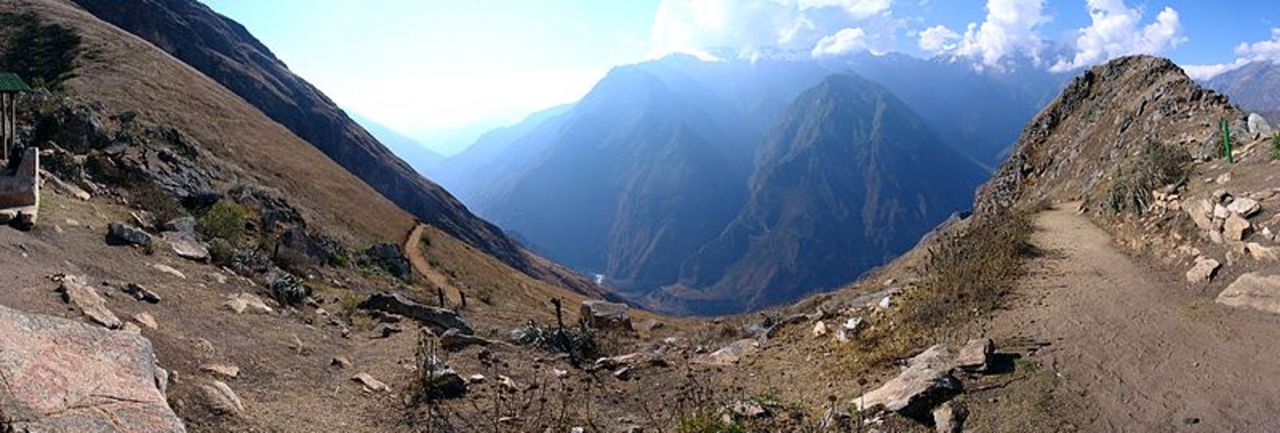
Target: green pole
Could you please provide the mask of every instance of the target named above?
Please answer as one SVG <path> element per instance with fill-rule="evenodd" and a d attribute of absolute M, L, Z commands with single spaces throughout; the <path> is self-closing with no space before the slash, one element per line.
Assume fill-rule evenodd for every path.
<path fill-rule="evenodd" d="M 1224 133 L 1224 151 L 1227 159 L 1230 164 L 1234 164 L 1234 159 L 1231 146 L 1229 123 L 1225 118 L 1221 122 Z"/>

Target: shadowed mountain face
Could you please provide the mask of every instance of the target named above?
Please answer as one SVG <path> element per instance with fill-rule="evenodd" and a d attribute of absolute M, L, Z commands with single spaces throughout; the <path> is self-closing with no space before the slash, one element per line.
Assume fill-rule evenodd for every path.
<path fill-rule="evenodd" d="M 660 296 L 675 296 L 694 313 L 713 314 L 770 306 L 819 290 L 836 288 L 913 246 L 920 237 L 957 209 L 966 209 L 974 189 L 986 176 L 981 168 L 941 141 L 910 108 L 882 87 L 853 75 L 834 75 L 798 97 L 757 158 L 749 202 L 721 235 L 684 264 L 682 286 Z"/>
<path fill-rule="evenodd" d="M 536 272 L 517 244 L 509 239 L 496 227 L 473 215 L 446 191 L 417 173 L 351 119 L 320 91 L 293 73 L 262 44 L 237 23 L 219 15 L 195 0 L 143 0 L 122 2 L 113 0 L 73 0 L 99 18 L 146 40 L 218 82 L 309 143 L 392 201 L 417 217 L 525 272 Z"/>
<path fill-rule="evenodd" d="M 434 174 L 439 165 L 446 157 L 424 146 L 418 141 L 373 120 L 353 112 L 350 117 L 360 125 L 396 155 L 397 155 L 419 173 L 425 176 Z"/>
<path fill-rule="evenodd" d="M 1221 74 L 1203 83 L 1208 87 L 1230 97 L 1232 102 L 1247 110 L 1253 111 L 1263 115 L 1273 123 L 1280 122 L 1280 65 L 1265 61 L 1261 61 L 1248 64 L 1237 69 Z"/>

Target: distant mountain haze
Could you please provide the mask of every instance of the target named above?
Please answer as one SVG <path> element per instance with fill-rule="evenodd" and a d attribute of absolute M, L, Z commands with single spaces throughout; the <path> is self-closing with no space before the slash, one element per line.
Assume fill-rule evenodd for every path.
<path fill-rule="evenodd" d="M 1280 123 L 1280 65 L 1267 61 L 1257 61 L 1218 75 L 1208 80 L 1203 84 L 1207 87 L 1229 96 L 1233 103 L 1238 105 L 1243 109 L 1261 114 L 1268 118 L 1273 124 Z"/>
<path fill-rule="evenodd" d="M 418 173 L 429 177 L 446 157 L 424 146 L 419 142 L 393 129 L 357 113 L 349 113 L 352 119 L 362 126 L 380 142 L 415 169 Z"/>
<path fill-rule="evenodd" d="M 689 56 L 677 55 L 614 69 L 578 103 L 533 115 L 520 124 L 487 133 L 472 147 L 442 164 L 437 179 L 477 211 L 540 253 L 580 270 L 603 275 L 610 286 L 629 299 L 667 312 L 711 314 L 753 309 L 840 286 L 913 245 L 924 232 L 953 212 L 966 209 L 975 187 L 1006 153 L 1025 121 L 1058 91 L 1064 78 L 1032 69 L 1004 74 L 976 72 L 970 64 L 896 56 L 857 55 L 825 60 L 777 60 L 706 62 Z M 796 129 L 806 122 L 817 122 L 809 134 L 838 127 L 863 139 L 796 143 L 797 137 L 779 138 L 786 127 Z M 838 153 L 839 146 L 901 148 L 918 159 L 907 163 L 887 156 L 868 157 L 850 148 Z M 866 121 L 868 99 L 887 107 L 889 123 Z M 801 103 L 796 98 L 806 91 L 823 94 L 832 105 Z M 799 203 L 782 197 L 808 193 L 826 194 L 810 203 Z M 782 212 L 800 208 L 820 229 Z M 789 226 L 764 240 L 761 227 Z M 828 164 L 799 171 L 796 160 Z M 879 78 L 827 78 L 865 72 Z M 789 151 L 792 146 L 816 150 Z"/>

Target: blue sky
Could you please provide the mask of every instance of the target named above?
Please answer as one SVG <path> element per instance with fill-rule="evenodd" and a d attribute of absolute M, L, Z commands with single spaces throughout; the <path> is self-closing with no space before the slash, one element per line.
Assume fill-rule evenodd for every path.
<path fill-rule="evenodd" d="M 1201 0 L 482 0 L 202 0 L 245 26 L 293 69 L 342 105 L 447 153 L 454 153 L 481 129 L 513 122 L 533 111 L 577 100 L 612 66 L 643 61 L 669 52 L 685 52 L 709 58 L 753 58 L 787 53 L 793 56 L 826 56 L 861 50 L 972 58 L 976 67 L 996 70 L 1012 55 L 1037 57 L 1042 68 L 1062 70 L 1091 65 L 1121 54 L 1150 53 L 1168 56 L 1198 76 L 1206 76 L 1252 60 L 1280 60 L 1280 12 L 1270 0 L 1236 0 L 1228 6 Z"/>

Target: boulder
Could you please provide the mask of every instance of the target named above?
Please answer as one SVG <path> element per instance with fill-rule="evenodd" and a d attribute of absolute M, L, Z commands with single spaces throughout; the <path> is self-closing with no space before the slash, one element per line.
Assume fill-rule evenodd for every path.
<path fill-rule="evenodd" d="M 633 330 L 628 306 L 624 304 L 598 300 L 586 300 L 581 304 L 580 317 L 588 326 L 598 329 L 624 330 L 628 331 Z"/>
<path fill-rule="evenodd" d="M 1194 266 L 1186 274 L 1186 280 L 1191 283 L 1200 283 L 1209 282 L 1216 274 L 1217 270 L 1221 267 L 1221 263 L 1214 259 L 1203 257 L 1198 257 Z"/>
<path fill-rule="evenodd" d="M 485 347 L 493 345 L 505 345 L 506 343 L 500 342 L 469 334 L 465 334 L 458 330 L 451 328 L 440 335 L 440 341 L 441 347 L 448 351 L 458 351 L 470 346 L 480 346 Z"/>
<path fill-rule="evenodd" d="M 955 359 L 955 366 L 962 370 L 974 372 L 982 372 L 987 370 L 990 364 L 990 358 L 994 352 L 994 344 L 992 340 L 988 338 L 970 339 L 966 344 L 959 352 Z"/>
<path fill-rule="evenodd" d="M 1184 204 L 1183 208 L 1192 219 L 1195 224 L 1202 230 L 1209 231 L 1213 229 L 1213 205 L 1206 199 L 1198 199 L 1196 200 L 1189 200 Z"/>
<path fill-rule="evenodd" d="M 1251 225 L 1249 221 L 1242 217 L 1236 214 L 1231 214 L 1225 221 L 1223 230 L 1223 234 L 1226 240 L 1235 241 L 1242 241 L 1247 237 L 1251 229 Z"/>
<path fill-rule="evenodd" d="M 389 386 L 367 373 L 361 372 L 352 376 L 352 380 L 363 385 L 366 390 L 376 392 L 388 392 L 391 390 Z"/>
<path fill-rule="evenodd" d="M 464 334 L 474 334 L 473 328 L 454 311 L 441 308 L 427 306 L 411 300 L 399 294 L 382 292 L 374 294 L 357 306 L 361 309 L 379 311 L 401 315 L 417 321 L 425 325 L 438 334 L 442 334 L 451 328 L 455 329 Z"/>
<path fill-rule="evenodd" d="M 165 231 L 170 232 L 187 235 L 195 235 L 197 226 L 197 222 L 195 218 L 190 216 L 185 216 L 183 217 L 175 218 L 168 221 L 163 224 L 162 227 Z"/>
<path fill-rule="evenodd" d="M 432 399 L 449 399 L 461 397 L 466 394 L 468 387 L 468 380 L 464 378 L 439 358 L 432 357 L 427 359 L 423 368 L 426 370 L 421 373 L 423 398 Z M 499 375 L 498 383 L 504 386 L 514 388 L 515 384 L 509 377 Z M 478 382 L 483 382 L 484 378 L 480 377 Z"/>
<path fill-rule="evenodd" d="M 1250 113 L 1247 119 L 1248 132 L 1255 137 L 1264 137 L 1272 135 L 1274 132 L 1273 128 L 1263 116 L 1257 113 Z"/>
<path fill-rule="evenodd" d="M 955 396 L 963 391 L 963 386 L 951 373 L 951 361 L 949 351 L 943 346 L 937 344 L 909 361 L 908 366 L 896 377 L 877 389 L 857 398 L 854 402 L 859 411 L 866 412 L 875 408 L 883 408 L 917 420 L 928 420 L 931 416 L 931 409 Z"/>
<path fill-rule="evenodd" d="M 1256 260 L 1264 262 L 1272 262 L 1280 260 L 1280 256 L 1274 248 L 1264 246 L 1258 243 L 1251 242 L 1245 244 L 1245 251 Z"/>
<path fill-rule="evenodd" d="M 117 222 L 113 222 L 108 225 L 108 239 L 117 244 L 129 244 L 147 247 L 153 246 L 153 239 L 151 235 L 139 228 L 125 223 Z"/>
<path fill-rule="evenodd" d="M 246 313 L 255 314 L 268 314 L 273 311 L 271 307 L 267 306 L 262 299 L 254 295 L 246 293 L 241 293 L 233 295 L 223 304 L 223 308 L 232 311 L 237 314 L 242 314 Z"/>
<path fill-rule="evenodd" d="M 0 412 L 4 418 L 0 431 L 29 432 L 185 432 L 183 424 L 170 408 L 156 381 L 158 371 L 152 344 L 139 334 L 110 331 L 55 317 L 25 313 L 0 306 L 0 375 L 5 386 L 0 386 Z"/>
<path fill-rule="evenodd" d="M 828 332 L 827 326 L 826 326 L 825 322 L 821 321 L 817 321 L 812 329 L 811 333 L 815 337 L 820 337 L 825 336 Z"/>
<path fill-rule="evenodd" d="M 753 339 L 741 339 L 730 344 L 712 353 L 698 356 L 693 358 L 691 362 L 698 364 L 718 366 L 728 366 L 737 364 L 744 356 L 755 351 L 759 344 L 757 340 Z"/>
<path fill-rule="evenodd" d="M 936 433 L 959 433 L 963 432 L 963 425 L 968 415 L 968 410 L 964 405 L 953 401 L 946 401 L 932 411 L 932 416 Z"/>
<path fill-rule="evenodd" d="M 158 324 L 155 318 L 149 313 L 143 312 L 132 315 L 133 321 L 146 328 L 152 330 L 158 329 Z"/>
<path fill-rule="evenodd" d="M 215 414 L 230 415 L 238 415 L 244 411 L 244 404 L 231 388 L 225 382 L 214 380 L 200 386 L 205 405 Z"/>
<path fill-rule="evenodd" d="M 85 284 L 81 278 L 74 276 L 67 276 L 62 279 L 58 291 L 62 293 L 63 301 L 76 307 L 85 316 L 94 322 L 111 329 L 118 329 L 123 325 L 122 321 L 112 312 L 107 308 L 105 300 L 99 295 L 95 289 Z"/>
<path fill-rule="evenodd" d="M 207 246 L 196 238 L 193 234 L 184 234 L 176 232 L 165 232 L 161 236 L 171 248 L 179 257 L 202 262 L 209 260 L 210 256 L 210 252 Z"/>
<path fill-rule="evenodd" d="M 1247 308 L 1274 314 L 1280 314 L 1280 275 L 1269 275 L 1265 276 L 1255 272 L 1249 272 L 1239 277 L 1217 296 L 1216 302 L 1223 305 L 1239 308 Z"/>
<path fill-rule="evenodd" d="M 1235 214 L 1245 218 L 1249 218 L 1258 213 L 1261 209 L 1261 206 L 1258 200 L 1242 197 L 1236 199 L 1227 205 L 1227 210 Z"/>

